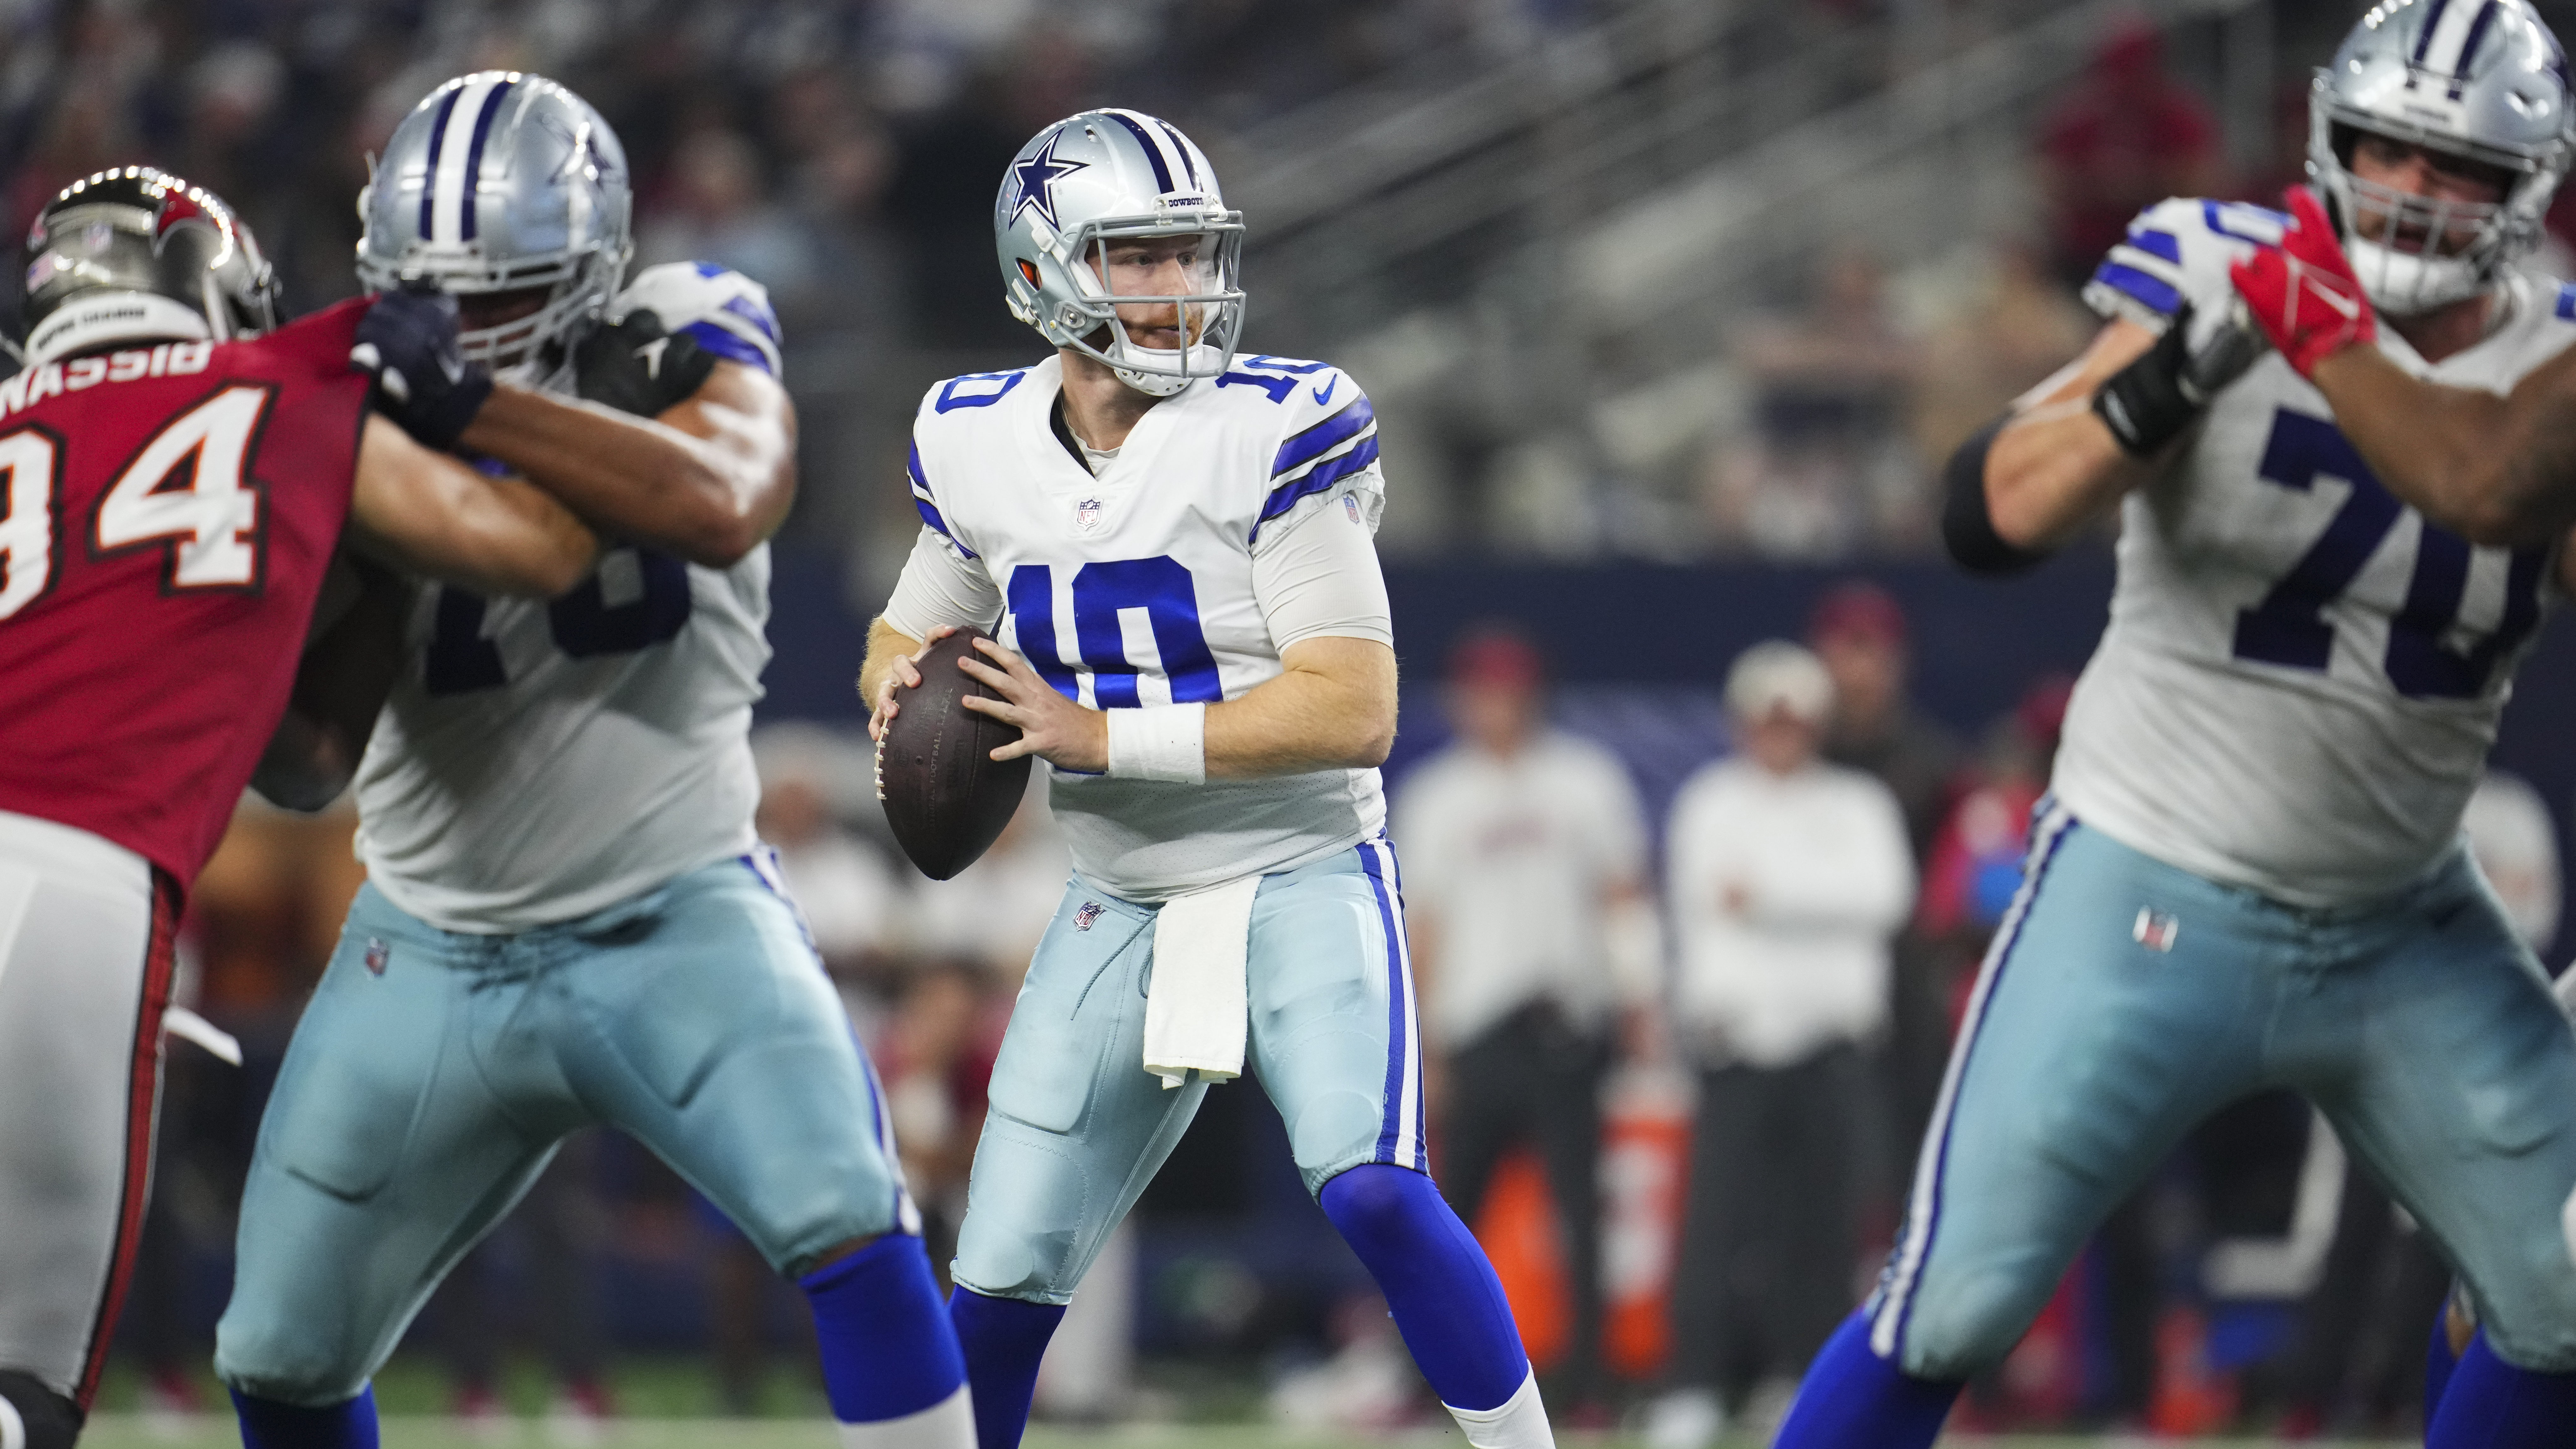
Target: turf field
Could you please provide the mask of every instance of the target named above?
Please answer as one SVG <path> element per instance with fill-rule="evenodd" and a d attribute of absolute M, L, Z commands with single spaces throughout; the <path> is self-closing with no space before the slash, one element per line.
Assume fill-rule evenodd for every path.
<path fill-rule="evenodd" d="M 1340 1449 L 1390 1440 L 1312 1437 L 1240 1425 L 1171 1424 L 1097 1431 L 1034 1430 L 1026 1442 L 1029 1449 L 1299 1449 Z M 780 1420 L 625 1419 L 597 1442 L 599 1449 L 680 1449 L 684 1446 L 739 1446 L 743 1449 L 834 1449 L 835 1439 L 824 1423 Z M 383 1421 L 385 1449 L 551 1449 L 566 1442 L 547 1433 L 541 1421 L 520 1419 L 499 1434 L 477 1434 L 445 1418 L 392 1416 Z M 82 1440 L 83 1449 L 233 1449 L 238 1443 L 229 1422 L 206 1418 L 149 1424 L 134 1415 L 100 1415 Z M 2018 1437 L 1952 1440 L 1948 1443 L 1993 1445 L 2000 1449 L 2095 1449 L 2114 1444 L 2146 1446 L 2146 1440 Z M 1464 1444 L 1454 1433 L 1418 1429 L 1393 1439 L 1396 1444 L 1431 1446 Z M 1560 1444 L 1613 1449 L 1635 1441 L 1582 1435 L 1560 1435 Z M 2211 1440 L 2256 1449 L 2272 1440 Z M 1759 1449 L 1753 1440 L 1729 1440 L 1726 1449 Z M 2299 1449 L 2337 1449 L 2324 1441 L 2307 1441 Z"/>

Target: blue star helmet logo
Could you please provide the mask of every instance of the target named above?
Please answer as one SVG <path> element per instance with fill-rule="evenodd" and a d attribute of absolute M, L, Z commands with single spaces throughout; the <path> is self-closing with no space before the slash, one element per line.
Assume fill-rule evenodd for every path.
<path fill-rule="evenodd" d="M 1018 193 L 1010 219 L 1015 224 L 1023 211 L 1034 209 L 1050 228 L 1061 229 L 1051 191 L 1054 180 L 1089 167 L 1089 163 L 1056 157 L 1054 151 L 1063 134 L 1059 131 L 1048 136 L 1043 146 L 1012 168 Z"/>

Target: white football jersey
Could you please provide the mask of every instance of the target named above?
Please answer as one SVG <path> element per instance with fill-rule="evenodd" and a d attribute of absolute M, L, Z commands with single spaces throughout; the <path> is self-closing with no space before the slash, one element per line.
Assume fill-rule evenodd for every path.
<path fill-rule="evenodd" d="M 499 934 L 577 918 L 653 888 L 681 873 L 753 848 L 758 784 L 746 736 L 767 658 L 769 555 L 764 545 L 722 571 L 635 546 L 607 550 L 592 577 L 558 600 L 491 599 L 443 584 L 419 589 L 409 627 L 410 652 L 356 775 L 360 852 L 374 884 L 400 908 L 446 930 Z M 763 288 L 745 277 L 704 263 L 648 268 L 619 296 L 612 315 L 645 308 L 721 357 L 777 373 L 778 331 Z"/>
<path fill-rule="evenodd" d="M 2110 624 L 2074 691 L 2053 788 L 2078 817 L 2126 844 L 2197 874 L 2308 907 L 2346 904 L 2386 893 L 2420 874 L 2453 844 L 2510 691 L 2510 678 L 2555 597 L 2555 549 L 2474 548 L 2393 498 L 2339 432 L 2322 395 L 2272 352 L 2221 393 L 2158 476 L 2125 500 Z M 2174 198 L 2143 212 L 2097 272 L 2085 295 L 2098 310 L 2159 328 L 2187 300 L 2205 325 L 2233 303 L 2229 263 L 2284 226 L 2281 214 L 2241 204 Z M 2446 384 L 2503 391 L 2576 338 L 2576 292 L 2515 274 L 2498 290 L 2496 327 L 2477 346 L 2429 366 L 2383 320 L 2380 346 L 2402 368 Z"/>
<path fill-rule="evenodd" d="M 1004 600 L 997 636 L 1066 696 L 1096 708 L 1234 699 L 1281 672 L 1281 659 L 1254 595 L 1254 553 L 1315 509 L 1340 508 L 1373 530 L 1383 496 L 1373 409 L 1354 381 L 1327 364 L 1245 355 L 1220 377 L 1195 381 L 1147 411 L 1097 477 L 1071 454 L 1052 426 L 1063 366 L 1058 357 L 1018 371 L 968 375 L 933 386 L 918 410 L 908 468 L 920 515 L 963 558 L 978 563 Z M 1376 769 L 1335 769 L 1288 776 L 1187 785 L 1053 771 L 1050 800 L 1078 871 L 1124 898 L 1151 902 L 1244 875 L 1285 870 L 1351 847 L 1380 830 L 1386 809 Z"/>

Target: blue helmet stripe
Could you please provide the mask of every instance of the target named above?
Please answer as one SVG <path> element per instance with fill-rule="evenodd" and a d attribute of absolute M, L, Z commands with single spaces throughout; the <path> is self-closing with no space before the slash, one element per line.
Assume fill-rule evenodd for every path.
<path fill-rule="evenodd" d="M 2426 10 L 2421 31 L 2410 63 L 2419 67 L 2425 64 L 2432 41 L 2447 9 L 2450 0 L 2431 0 Z"/>
<path fill-rule="evenodd" d="M 441 101 L 431 129 L 422 187 L 418 228 L 420 237 L 425 240 L 433 237 L 433 210 L 437 171 L 450 116 L 465 85 L 460 83 L 451 86 Z"/>
<path fill-rule="evenodd" d="M 505 97 L 515 86 L 515 81 L 502 80 L 488 93 L 474 125 L 464 168 L 465 188 L 460 204 L 460 240 L 474 240 L 477 235 L 477 197 L 479 190 L 479 172 L 488 137 Z"/>
<path fill-rule="evenodd" d="M 1151 163 L 1158 183 L 1158 194 L 1172 192 L 1174 188 L 1171 172 L 1160 147 L 1151 135 L 1133 118 L 1124 111 L 1112 109 L 1102 112 L 1127 129 L 1134 137 Z"/>
<path fill-rule="evenodd" d="M 1156 118 L 1156 125 L 1172 139 L 1174 149 L 1179 155 L 1188 174 L 1192 186 L 1205 188 L 1195 167 L 1188 142 L 1169 122 Z"/>
<path fill-rule="evenodd" d="M 2454 83 L 2450 89 L 2451 99 L 2458 99 L 2462 90 L 2462 83 L 2468 79 L 2471 63 L 2486 32 L 2501 7 L 2493 0 L 2486 0 L 2472 21 L 2452 70 Z"/>

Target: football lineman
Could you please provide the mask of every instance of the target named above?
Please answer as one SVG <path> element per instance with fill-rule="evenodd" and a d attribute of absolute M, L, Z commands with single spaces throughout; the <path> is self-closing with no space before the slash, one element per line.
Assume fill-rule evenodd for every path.
<path fill-rule="evenodd" d="M 925 642 L 968 626 L 997 633 L 958 665 L 999 696 L 968 703 L 1025 732 L 996 757 L 1043 757 L 1076 872 L 1032 963 L 999 1055 L 955 1261 L 952 1306 L 985 1449 L 1019 1444 L 1042 1351 L 1090 1262 L 1179 1138 L 1210 1085 L 1253 1066 L 1281 1115 L 1306 1187 L 1375 1277 L 1427 1381 L 1479 1449 L 1553 1442 L 1526 1357 L 1493 1271 L 1426 1174 L 1418 1034 L 1378 772 L 1396 724 L 1396 660 L 1373 536 L 1384 489 L 1370 400 L 1330 364 L 1237 353 L 1244 298 L 1235 281 L 1242 230 L 1203 152 L 1166 121 L 1107 108 L 1048 125 L 1022 149 L 1003 178 L 994 219 L 1008 305 L 1057 349 L 1034 367 L 954 378 L 932 388 L 918 409 L 908 469 L 923 529 L 871 641 L 861 684 L 880 734 Z"/>
<path fill-rule="evenodd" d="M 2517 665 L 2567 567 L 2558 539 L 2482 548 L 2422 517 L 2384 489 L 2294 361 L 2235 327 L 2232 270 L 2334 225 L 2308 200 L 2304 219 L 2217 201 L 2177 198 L 2144 211 L 2095 274 L 2086 296 L 2111 319 L 2090 349 L 1953 460 L 1947 534 L 1962 563 L 1995 570 L 2030 561 L 2119 504 L 2122 524 L 2110 625 L 2076 688 L 2022 885 L 1981 972 L 1919 1161 L 1907 1219 L 1879 1289 L 1821 1354 L 1777 1440 L 1782 1446 L 1929 1446 L 1963 1381 L 2003 1359 L 2093 1228 L 2198 1120 L 2235 1097 L 2280 1084 L 2303 1092 L 2460 1270 L 2484 1323 L 2427 1430 L 2431 1447 L 2564 1444 L 2576 1429 L 2576 1266 L 2559 1227 L 2576 1175 L 2576 1033 L 2463 848 L 2458 831 Z M 2501 392 L 2569 350 L 2576 313 L 2517 269 L 2568 161 L 2566 68 L 2558 44 L 2523 0 L 2387 0 L 2364 17 L 2314 84 L 2310 162 L 2386 328 L 2374 341 L 2392 369 Z"/>
<path fill-rule="evenodd" d="M 442 1274 L 515 1202 L 571 1130 L 607 1122 L 637 1137 L 735 1220 L 811 1303 L 840 1442 L 869 1449 L 960 1449 L 974 1442 L 961 1362 L 897 1167 L 880 1092 L 751 818 L 757 789 L 746 733 L 763 663 L 769 536 L 794 492 L 793 415 L 779 381 L 778 329 L 760 286 L 709 264 L 654 267 L 623 288 L 630 193 L 620 144 L 589 104 L 541 76 L 487 71 L 443 84 L 398 126 L 362 204 L 361 278 L 377 289 L 432 287 L 457 298 L 474 367 L 404 351 L 398 385 L 466 451 L 528 473 L 623 540 L 576 589 L 543 606 L 430 587 L 409 608 L 404 662 L 354 779 L 368 882 L 288 1050 L 244 1189 L 234 1294 L 218 1330 L 217 1360 L 251 1446 L 375 1444 L 371 1377 Z"/>

